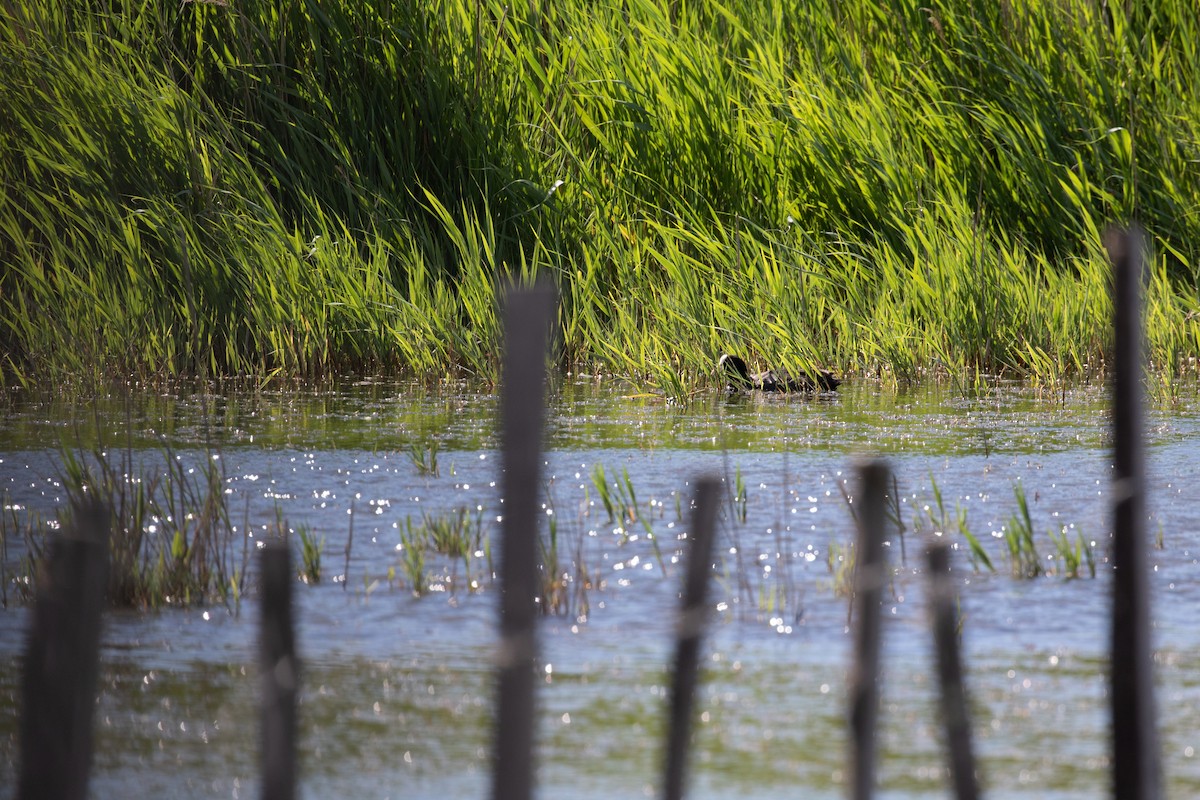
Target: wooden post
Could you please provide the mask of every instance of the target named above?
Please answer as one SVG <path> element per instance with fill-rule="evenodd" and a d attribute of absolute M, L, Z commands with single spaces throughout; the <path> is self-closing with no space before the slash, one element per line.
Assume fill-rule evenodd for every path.
<path fill-rule="evenodd" d="M 20 725 L 21 758 L 17 797 L 23 799 L 83 800 L 86 795 L 92 748 L 92 723 L 99 666 L 100 619 L 108 580 L 110 512 L 100 501 L 90 500 L 72 505 L 70 525 L 63 536 L 53 541 L 44 573 L 40 577 L 23 668 L 22 689 L 23 704 Z"/>
<path fill-rule="evenodd" d="M 535 661 L 536 655 L 535 630 L 536 615 L 538 490 L 540 481 L 541 451 L 545 399 L 547 337 L 554 310 L 554 292 L 547 288 L 509 292 L 505 311 L 506 341 L 500 398 L 503 452 L 502 498 L 503 502 L 501 573 L 501 640 L 498 653 L 497 713 L 494 745 L 493 800 L 528 800 L 532 795 Z"/>
<path fill-rule="evenodd" d="M 687 572 L 677 633 L 674 679 L 670 710 L 664 792 L 664 800 L 678 800 L 682 798 L 694 696 L 698 680 L 700 646 L 708 612 L 706 597 L 711 570 L 716 513 L 719 502 L 719 482 L 711 476 L 697 481 L 692 529 L 692 543 L 689 547 Z"/>
<path fill-rule="evenodd" d="M 1114 473 L 1113 608 L 1112 625 L 1111 692 L 1114 797 L 1118 800 L 1154 800 L 1160 793 L 1159 754 L 1154 703 L 1148 581 L 1146 556 L 1142 396 L 1144 337 L 1142 322 L 1142 296 L 1145 277 L 1142 234 L 1136 227 L 1124 232 L 1109 231 L 1105 243 L 1114 262 L 1114 342 L 1113 375 Z"/>
<path fill-rule="evenodd" d="M 888 467 L 881 461 L 873 461 L 860 468 L 860 506 L 857 517 L 859 526 L 856 549 L 855 598 L 857 626 L 855 640 L 855 661 L 852 667 L 850 694 L 851 751 L 850 755 L 851 793 L 852 800 L 867 800 L 873 795 L 875 783 L 876 738 L 879 699 L 878 678 L 881 647 L 881 601 L 882 589 L 887 579 L 887 567 L 883 545 L 887 520 L 886 495 L 890 480 Z"/>
<path fill-rule="evenodd" d="M 948 545 L 941 539 L 930 543 L 926 552 L 930 589 L 930 605 L 939 677 L 942 714 L 955 797 L 959 800 L 975 800 L 979 793 L 976 779 L 968 704 L 959 649 L 957 599 L 951 578 Z"/>
<path fill-rule="evenodd" d="M 260 561 L 262 596 L 261 642 L 262 740 L 262 799 L 267 800 L 290 800 L 295 796 L 296 774 L 295 744 L 296 734 L 296 698 L 298 689 L 299 665 L 295 650 L 291 602 L 292 580 L 289 549 L 285 541 L 276 541 L 268 544 L 262 551 Z"/>

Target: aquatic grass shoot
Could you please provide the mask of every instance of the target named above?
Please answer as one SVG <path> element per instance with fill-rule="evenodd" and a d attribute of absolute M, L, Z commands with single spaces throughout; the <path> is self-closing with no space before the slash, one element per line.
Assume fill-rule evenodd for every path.
<path fill-rule="evenodd" d="M 1013 487 L 1014 495 L 1017 505 L 1017 512 L 1011 515 L 1003 531 L 1009 557 L 1011 573 L 1014 577 L 1023 579 L 1039 577 L 1045 571 L 1035 545 L 1032 521 L 1023 485 L 1018 481 Z"/>
<path fill-rule="evenodd" d="M 325 537 L 321 536 L 319 540 L 314 532 L 308 525 L 300 525 L 294 530 L 300 541 L 301 547 L 301 558 L 300 579 L 307 584 L 315 584 L 320 582 L 322 573 L 321 560 L 325 545 Z"/>
<path fill-rule="evenodd" d="M 622 529 L 638 521 L 639 514 L 635 491 L 627 469 L 624 469 L 621 476 L 617 477 L 610 483 L 603 464 L 597 462 L 590 474 L 592 484 L 607 514 L 608 522 L 620 525 Z"/>
<path fill-rule="evenodd" d="M 13 599 L 16 603 L 25 604 L 33 600 L 36 587 L 34 580 L 43 557 L 46 540 L 52 529 L 58 527 L 57 521 L 46 519 L 43 515 L 13 503 L 6 491 L 0 509 L 0 607 L 8 608 L 10 583 L 15 593 Z M 19 548 L 22 554 L 15 565 L 9 565 L 10 547 Z"/>
<path fill-rule="evenodd" d="M 424 595 L 428 590 L 425 561 L 426 557 L 426 541 L 420 534 L 420 529 L 414 530 L 411 524 L 411 520 L 406 519 L 404 527 L 400 534 L 401 570 L 413 594 L 418 597 Z"/>
<path fill-rule="evenodd" d="M 720 534 L 725 542 L 720 558 L 721 576 L 718 581 L 730 597 L 723 605 L 742 617 L 765 622 L 778 633 L 788 633 L 803 616 L 803 589 L 793 577 L 794 546 L 790 532 L 781 524 L 770 525 L 765 532 L 770 538 L 771 544 L 757 554 L 744 550 L 743 544 L 749 536 L 748 523 L 749 491 L 741 469 L 737 464 L 731 477 L 727 474 Z"/>
<path fill-rule="evenodd" d="M 854 579 L 856 568 L 856 557 L 854 545 L 843 545 L 833 540 L 828 545 L 826 563 L 831 579 L 831 588 L 835 597 L 843 598 L 852 602 L 854 594 Z"/>
<path fill-rule="evenodd" d="M 415 441 L 411 443 L 407 452 L 410 461 L 420 476 L 440 477 L 440 469 L 438 463 L 438 452 L 439 446 L 437 440 L 433 439 L 426 447 Z"/>
<path fill-rule="evenodd" d="M 576 523 L 578 532 L 573 541 L 573 547 L 560 527 L 570 524 L 557 507 L 553 480 L 545 488 L 546 527 L 539 533 L 539 581 L 537 601 L 539 610 L 546 615 L 571 617 L 580 622 L 585 621 L 590 612 L 589 592 L 602 589 L 604 583 L 599 571 L 589 568 L 586 549 L 588 533 L 583 519 L 588 515 L 590 506 L 586 498 L 588 493 L 587 486 L 583 485 L 585 499 L 578 504 L 579 514 Z"/>
<path fill-rule="evenodd" d="M 967 522 L 967 515 L 965 510 L 959 509 L 957 513 L 957 528 L 968 544 L 968 558 L 975 572 L 981 572 L 981 566 L 990 573 L 996 571 L 990 558 L 978 539 L 970 529 Z"/>
<path fill-rule="evenodd" d="M 414 526 L 411 517 L 406 517 L 400 534 L 401 570 L 414 594 L 420 596 L 432 591 L 456 591 L 459 585 L 458 567 L 461 562 L 468 593 L 481 589 L 473 564 L 476 560 L 486 557 L 490 575 L 490 548 L 484 548 L 485 535 L 482 509 L 477 509 L 474 517 L 466 507 L 441 514 L 423 513 L 420 522 Z M 431 558 L 441 556 L 436 573 L 430 574 Z"/>
<path fill-rule="evenodd" d="M 653 528 L 655 501 L 651 498 L 644 513 L 640 507 L 635 486 L 626 468 L 622 469 L 621 475 L 610 482 L 603 463 L 596 463 L 589 473 L 591 484 L 607 516 L 608 523 L 618 525 L 616 530 L 622 545 L 637 536 L 629 531 L 629 526 L 640 523 L 646 539 L 650 543 L 654 558 L 664 577 L 667 573 L 665 558 Z"/>
<path fill-rule="evenodd" d="M 572 605 L 571 580 L 570 571 L 566 569 L 559 555 L 558 519 L 551 515 L 547 521 L 546 532 L 539 540 L 539 551 L 541 559 L 539 589 L 537 599 L 541 613 L 548 615 L 568 615 L 571 611 Z"/>
<path fill-rule="evenodd" d="M 235 555 L 235 542 L 246 535 L 231 524 L 226 501 L 224 471 L 218 454 L 204 451 L 193 466 L 166 444 L 137 462 L 130 448 L 115 455 L 99 447 L 89 452 L 64 447 L 60 452 L 62 463 L 61 481 L 68 498 L 97 497 L 111 510 L 112 522 L 109 601 L 119 606 L 153 608 L 165 605 L 189 605 L 212 601 L 237 602 L 246 570 L 244 545 L 240 564 Z M 69 502 L 59 518 L 69 514 Z"/>
<path fill-rule="evenodd" d="M 948 516 L 941 489 L 932 475 L 929 475 L 934 502 L 933 506 L 919 506 L 914 523 L 919 530 L 927 530 L 937 536 L 948 536 L 953 530 L 962 536 L 967 545 L 967 558 L 975 572 L 981 572 L 984 568 L 988 572 L 996 572 L 991 559 L 979 540 L 969 527 L 966 509 L 956 502 L 953 517 Z"/>
<path fill-rule="evenodd" d="M 744 479 L 741 472 L 740 466 L 735 468 L 733 492 L 730 498 L 730 502 L 731 510 L 735 519 L 742 524 L 746 524 L 748 509 L 747 510 L 748 494 Z"/>
<path fill-rule="evenodd" d="M 482 510 L 472 517 L 467 508 L 460 508 L 449 513 L 435 516 L 423 515 L 422 526 L 429 542 L 435 552 L 456 559 L 464 559 L 476 552 L 479 548 L 482 531 Z"/>
<path fill-rule="evenodd" d="M 1045 558 L 1039 553 L 1031 512 L 1023 483 L 1017 481 L 1012 487 L 1016 508 L 1009 516 L 998 536 L 1003 542 L 1011 576 L 1020 579 L 1030 579 L 1045 575 L 1058 575 L 1069 579 L 1082 577 L 1085 571 L 1093 579 L 1096 573 L 1095 544 L 1078 531 L 1071 537 L 1075 525 L 1065 525 L 1047 532 L 1052 550 Z M 917 507 L 914 522 L 916 527 L 938 536 L 948 536 L 956 532 L 966 545 L 966 557 L 975 572 L 996 572 L 992 558 L 969 526 L 966 510 L 957 502 L 952 515 L 946 509 L 941 489 L 934 478 L 930 476 L 933 503 Z"/>
<path fill-rule="evenodd" d="M 609 487 L 603 464 L 597 463 L 590 472 L 591 481 L 597 496 L 604 508 L 609 523 L 613 523 L 624 516 L 623 512 L 618 512 L 613 492 Z"/>
<path fill-rule="evenodd" d="M 1089 577 L 1095 578 L 1094 544 L 1088 541 L 1081 531 L 1077 531 L 1074 539 L 1070 539 L 1069 532 L 1073 526 L 1064 525 L 1057 531 L 1051 529 L 1050 534 L 1054 547 L 1052 562 L 1057 573 L 1069 579 L 1082 577 L 1081 570 L 1086 569 Z"/>
<path fill-rule="evenodd" d="M 393 566 L 392 577 L 398 575 L 416 596 L 443 591 L 453 593 L 465 584 L 469 592 L 481 591 L 493 576 L 491 542 L 484 519 L 484 509 L 480 505 L 473 512 L 465 507 L 437 514 L 423 513 L 418 522 L 407 516 L 400 530 L 398 569 Z M 563 515 L 556 512 L 552 485 L 546 489 L 546 529 L 540 535 L 538 568 L 541 579 L 538 604 L 544 614 L 586 617 L 590 609 L 589 592 L 603 587 L 603 581 L 587 562 L 585 517 L 590 513 L 589 488 L 583 485 L 585 497 L 579 504 L 579 536 L 563 538 Z M 609 486 L 603 464 L 597 464 L 591 472 L 592 483 L 610 522 L 620 525 L 617 546 L 627 546 L 644 537 L 662 573 L 666 575 L 666 560 L 653 529 L 652 519 L 656 505 L 652 498 L 645 510 L 640 509 L 636 490 L 627 470 Z M 632 532 L 625 527 L 639 521 L 645 534 Z M 460 565 L 465 579 L 459 579 Z"/>

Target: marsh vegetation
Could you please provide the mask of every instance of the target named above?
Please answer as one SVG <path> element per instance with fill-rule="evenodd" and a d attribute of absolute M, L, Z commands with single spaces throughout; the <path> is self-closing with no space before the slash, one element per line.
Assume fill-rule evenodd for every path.
<path fill-rule="evenodd" d="M 885 385 L 935 377 L 971 388 L 1003 375 L 1055 386 L 1104 374 L 1108 336 L 1108 271 L 1100 234 L 1109 221 L 1140 219 L 1153 239 L 1147 336 L 1159 391 L 1172 393 L 1200 356 L 1198 116 L 1193 83 L 1200 70 L 1200 25 L 1189 0 L 1128 4 L 1031 0 L 993 5 L 958 0 L 932 8 L 899 0 L 817 4 L 745 0 L 716 6 L 649 0 L 600 5 L 575 0 L 519 10 L 498 0 L 441 0 L 431 3 L 156 4 L 71 2 L 0 8 L 0 184 L 0 379 L 6 387 L 45 385 L 90 390 L 119 381 L 250 375 L 259 381 L 395 371 L 429 383 L 451 376 L 492 384 L 498 375 L 498 282 L 550 275 L 562 293 L 556 358 L 564 371 L 607 374 L 677 399 L 719 381 L 713 366 L 720 352 L 742 352 L 750 361 L 881 377 Z"/>
<path fill-rule="evenodd" d="M 6 552 L 12 541 L 22 554 L 16 574 L 3 576 L 19 590 L 21 600 L 32 600 L 32 586 L 47 553 L 48 538 L 70 526 L 71 509 L 87 498 L 98 499 L 110 513 L 108 601 L 115 606 L 147 609 L 219 602 L 236 608 L 244 591 L 251 541 L 227 497 L 224 469 L 216 453 L 199 459 L 185 458 L 164 443 L 158 451 L 60 449 L 57 481 L 66 501 L 53 513 L 43 513 L 6 501 L 0 521 L 0 536 Z"/>

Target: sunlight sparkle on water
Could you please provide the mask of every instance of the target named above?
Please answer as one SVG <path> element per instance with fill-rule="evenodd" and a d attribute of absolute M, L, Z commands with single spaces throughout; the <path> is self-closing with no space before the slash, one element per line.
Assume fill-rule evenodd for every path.
<path fill-rule="evenodd" d="M 651 685 L 662 672 L 689 543 L 683 541 L 694 473 L 740 469 L 749 492 L 745 524 L 723 517 L 723 538 L 714 550 L 715 582 L 709 605 L 723 617 L 706 632 L 713 648 L 735 654 L 744 670 L 715 665 L 704 674 L 713 698 L 738 697 L 737 705 L 712 704 L 711 723 L 744 734 L 749 760 L 766 768 L 747 778 L 715 774 L 701 759 L 698 800 L 778 795 L 798 786 L 829 794 L 831 776 L 843 782 L 840 748 L 806 755 L 805 763 L 766 764 L 774 746 L 796 750 L 807 743 L 789 733 L 789 719 L 830 720 L 827 739 L 841 735 L 845 671 L 853 637 L 845 630 L 847 599 L 836 595 L 824 553 L 848 548 L 855 530 L 839 486 L 858 454 L 877 446 L 886 449 L 898 479 L 903 520 L 931 508 L 930 481 L 971 514 L 972 528 L 997 563 L 995 572 L 975 572 L 955 526 L 947 526 L 963 613 L 962 639 L 989 755 L 999 763 L 1020 764 L 1030 748 L 1070 738 L 1072 762 L 1044 748 L 1038 771 L 1059 770 L 1084 782 L 1071 797 L 1100 795 L 1103 781 L 1080 772 L 1104 753 L 1102 680 L 1093 673 L 1103 657 L 1104 579 L 1012 581 L 1007 573 L 1001 527 L 1013 512 L 1012 482 L 1029 485 L 1035 533 L 1083 531 L 1105 546 L 1110 458 L 1095 405 L 1064 409 L 1024 395 L 960 396 L 917 389 L 896 400 L 873 385 L 824 402 L 699 403 L 685 414 L 618 399 L 564 396 L 547 438 L 548 474 L 558 474 L 553 507 L 570 562 L 578 544 L 587 569 L 587 623 L 579 608 L 543 619 L 545 654 L 558 673 L 540 714 L 568 739 L 547 743 L 548 791 L 563 800 L 587 800 L 592 794 L 573 788 L 599 776 L 570 766 L 581 747 L 643 749 L 659 745 L 645 730 L 596 731 L 597 711 L 627 702 L 621 713 L 640 716 L 660 710 L 629 687 Z M 434 397 L 416 414 L 393 393 L 351 413 L 327 396 L 300 418 L 296 396 L 280 392 L 281 410 L 255 442 L 224 451 L 238 527 L 260 548 L 279 506 L 290 525 L 317 529 L 340 566 L 346 538 L 345 495 L 375 499 L 364 536 L 355 528 L 347 575 L 297 589 L 312 684 L 328 688 L 305 702 L 331 704 L 326 716 L 310 715 L 304 735 L 327 755 L 311 762 L 321 796 L 369 794 L 376 776 L 433 797 L 485 794 L 457 766 L 486 764 L 490 675 L 485 662 L 494 644 L 497 586 L 491 573 L 504 507 L 499 501 L 493 400 Z M 230 731 L 246 728 L 239 709 L 254 695 L 252 633 L 257 615 L 223 616 L 216 606 L 187 614 L 166 611 L 118 628 L 105 670 L 137 670 L 125 683 L 136 683 L 148 666 L 170 661 L 172 687 L 130 701 L 114 688 L 101 698 L 101 718 L 116 720 L 107 739 L 136 741 L 144 731 L 136 703 L 179 698 L 179 681 L 193 688 L 187 733 L 200 743 L 199 719 L 221 720 L 227 732 L 212 737 L 199 756 L 179 739 L 179 715 L 166 719 L 163 758 L 175 760 L 167 776 L 212 781 L 188 765 L 221 761 L 250 776 L 252 740 L 229 743 Z M 1172 701 L 1191 697 L 1192 676 L 1167 658 L 1200 649 L 1191 617 L 1200 591 L 1194 577 L 1198 515 L 1186 501 L 1200 424 L 1172 410 L 1163 414 L 1173 426 L 1149 454 L 1161 479 L 1151 490 L 1167 541 L 1157 561 L 1155 608 L 1164 654 L 1160 678 Z M 484 535 L 468 545 L 475 563 L 452 579 L 441 555 L 430 555 L 429 595 L 413 596 L 397 534 L 404 519 L 455 513 L 467 508 Z M 920 673 L 931 688 L 923 602 L 888 602 L 887 676 L 900 686 Z M 906 691 L 895 698 L 898 720 L 919 722 L 893 775 L 917 783 L 905 795 L 932 796 L 939 788 L 938 746 L 925 731 L 928 695 Z M 640 500 L 630 530 L 652 520 L 666 550 L 657 556 L 647 535 L 613 527 L 590 495 L 589 467 L 627 468 Z M 1164 754 L 1178 797 L 1200 782 L 1186 702 L 1164 702 Z M 412 436 L 440 440 L 442 461 L 457 464 L 458 476 L 420 475 L 405 461 L 387 477 L 376 452 L 402 452 Z M 36 513 L 51 500 L 50 468 L 29 477 L 9 451 L 1 461 L 13 474 L 9 504 Z M 361 678 L 375 669 L 392 670 L 395 706 L 383 698 L 380 716 L 392 723 L 387 736 L 369 737 L 340 708 L 372 709 L 379 685 Z M 153 770 L 112 749 L 99 768 L 108 787 L 133 788 Z M 919 599 L 923 577 L 911 563 L 895 573 L 894 591 Z M 989 775 L 998 796 L 1045 797 L 1018 786 L 1016 772 Z M 400 707 L 410 720 L 427 719 L 428 747 L 401 737 Z M 616 778 L 593 794 L 637 794 L 645 780 Z M 759 606 L 781 585 L 795 588 L 784 606 Z M 756 585 L 747 593 L 736 582 L 739 567 Z M 393 765 L 365 779 L 364 763 Z M 473 700 L 444 704 L 444 690 Z M 572 570 L 572 592 L 586 580 Z M 340 735 L 348 746 L 330 751 Z"/>

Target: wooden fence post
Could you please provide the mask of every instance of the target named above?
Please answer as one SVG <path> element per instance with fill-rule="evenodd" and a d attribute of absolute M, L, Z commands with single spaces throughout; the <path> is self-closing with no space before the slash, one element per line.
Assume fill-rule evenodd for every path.
<path fill-rule="evenodd" d="M 498 653 L 497 711 L 494 746 L 493 800 L 529 800 L 532 794 L 534 706 L 536 597 L 538 548 L 537 521 L 545 398 L 547 338 L 555 305 L 554 291 L 544 287 L 508 293 L 505 312 L 506 338 L 500 399 L 503 453 L 502 497 L 503 503 L 501 571 L 501 640 Z"/>
<path fill-rule="evenodd" d="M 697 482 L 688 563 L 680 616 L 678 624 L 673 686 L 671 700 L 663 797 L 667 800 L 678 800 L 682 798 L 694 696 L 698 680 L 700 646 L 708 612 L 706 597 L 711 570 L 716 513 L 719 502 L 719 482 L 711 477 L 704 477 Z"/>
<path fill-rule="evenodd" d="M 21 759 L 17 797 L 23 800 L 82 800 L 86 796 L 92 749 L 92 724 L 99 667 L 100 620 L 108 581 L 110 513 L 101 502 L 94 500 L 73 504 L 69 529 L 52 543 L 49 558 L 37 590 L 22 677 L 23 704 L 20 725 Z"/>
<path fill-rule="evenodd" d="M 882 589 L 887 579 L 887 565 L 883 546 L 887 523 L 886 494 L 890 483 L 889 470 L 883 461 L 872 461 L 860 468 L 860 505 L 857 516 L 859 526 L 855 557 L 855 603 L 857 624 L 855 642 L 855 660 L 851 670 L 850 701 L 851 746 L 850 767 L 852 785 L 851 796 L 854 800 L 869 800 L 875 789 L 876 734 L 879 700 L 878 679 L 881 648 L 881 604 Z"/>
<path fill-rule="evenodd" d="M 1150 635 L 1149 593 L 1146 557 L 1142 395 L 1144 374 L 1144 335 L 1142 323 L 1142 298 L 1145 275 L 1142 232 L 1135 227 L 1127 231 L 1109 231 L 1105 242 L 1114 264 L 1113 300 L 1114 305 L 1113 412 L 1114 440 L 1114 484 L 1113 595 L 1111 677 L 1111 692 L 1114 797 L 1118 800 L 1153 800 L 1159 796 L 1160 769 L 1153 690 L 1153 665 Z"/>
<path fill-rule="evenodd" d="M 296 733 L 296 700 L 299 678 L 299 664 L 296 656 L 291 605 L 292 583 L 289 548 L 286 542 L 270 542 L 263 550 L 260 559 L 260 578 L 262 590 L 262 612 L 260 636 L 262 705 L 261 716 L 262 799 L 267 800 L 291 800 L 295 795 L 296 775 L 295 743 Z"/>
<path fill-rule="evenodd" d="M 930 591 L 930 605 L 940 686 L 941 708 L 955 796 L 959 800 L 975 800 L 978 796 L 969 712 L 959 649 L 957 600 L 950 574 L 949 547 L 945 541 L 935 540 L 929 544 L 926 552 Z"/>

